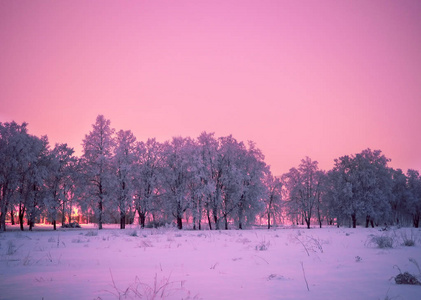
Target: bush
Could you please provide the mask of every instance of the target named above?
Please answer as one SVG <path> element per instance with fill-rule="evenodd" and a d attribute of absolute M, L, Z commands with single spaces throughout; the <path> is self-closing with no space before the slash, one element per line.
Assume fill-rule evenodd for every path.
<path fill-rule="evenodd" d="M 156 228 L 165 227 L 167 223 L 163 221 L 152 221 L 148 223 L 144 226 L 147 228 Z"/>
<path fill-rule="evenodd" d="M 269 242 L 263 241 L 262 241 L 257 245 L 255 246 L 255 250 L 260 251 L 264 251 L 268 250 L 269 246 L 270 246 L 270 242 L 268 241 Z"/>
<path fill-rule="evenodd" d="M 62 228 L 81 228 L 81 226 L 76 222 L 72 222 L 67 224 L 62 224 Z"/>
<path fill-rule="evenodd" d="M 84 235 L 87 236 L 97 236 L 98 235 L 98 231 L 95 231 L 91 230 L 89 231 Z"/>
<path fill-rule="evenodd" d="M 382 249 L 387 248 L 393 248 L 394 241 L 392 237 L 384 235 L 380 236 L 378 236 L 372 235 L 370 239 L 369 244 L 373 244 Z"/>
<path fill-rule="evenodd" d="M 128 234 L 130 235 L 128 236 L 137 237 L 138 237 L 137 231 L 135 230 L 134 230 Z"/>
<path fill-rule="evenodd" d="M 396 276 L 395 279 L 396 284 L 402 284 L 417 285 L 421 285 L 421 282 L 413 275 L 407 272 L 403 272 L 405 273 L 401 273 Z"/>
<path fill-rule="evenodd" d="M 409 236 L 408 233 L 405 231 L 401 232 L 401 234 L 402 244 L 405 246 L 415 246 L 416 242 L 416 241 L 418 238 L 417 234 L 412 230 L 411 229 Z"/>
<path fill-rule="evenodd" d="M 18 249 L 15 244 L 12 240 L 9 240 L 8 242 L 8 246 L 6 254 L 8 255 L 12 255 L 16 253 Z"/>

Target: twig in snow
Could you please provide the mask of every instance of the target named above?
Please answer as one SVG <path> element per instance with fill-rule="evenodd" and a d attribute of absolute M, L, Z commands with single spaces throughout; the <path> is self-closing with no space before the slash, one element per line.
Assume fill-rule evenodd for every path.
<path fill-rule="evenodd" d="M 308 291 L 310 291 L 306 277 L 304 268 L 303 263 L 304 262 L 300 262 L 302 267 L 303 275 L 306 285 Z"/>
<path fill-rule="evenodd" d="M 269 262 L 263 258 L 257 255 L 253 255 L 261 259 L 267 263 L 268 265 L 269 263 Z"/>
<path fill-rule="evenodd" d="M 215 269 L 218 264 L 218 262 L 215 263 L 215 264 L 210 267 L 210 269 Z"/>
<path fill-rule="evenodd" d="M 299 237 L 295 237 L 302 245 L 304 248 L 308 256 L 310 256 L 310 255 L 307 248 L 303 242 L 299 239 L 297 238 Z"/>

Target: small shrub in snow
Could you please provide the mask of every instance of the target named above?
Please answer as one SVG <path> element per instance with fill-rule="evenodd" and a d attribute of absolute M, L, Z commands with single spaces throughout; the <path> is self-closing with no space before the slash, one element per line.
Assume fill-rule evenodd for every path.
<path fill-rule="evenodd" d="M 57 242 L 56 241 L 54 237 L 50 237 L 48 240 L 48 242 L 53 243 Z"/>
<path fill-rule="evenodd" d="M 98 231 L 96 231 L 90 230 L 92 231 L 88 231 L 85 235 L 86 236 L 97 236 L 98 235 Z"/>
<path fill-rule="evenodd" d="M 76 222 L 71 222 L 67 224 L 62 224 L 62 228 L 81 228 L 81 226 Z"/>
<path fill-rule="evenodd" d="M 361 262 L 362 260 L 363 259 L 359 256 L 356 256 L 355 259 L 356 262 Z"/>
<path fill-rule="evenodd" d="M 270 274 L 267 278 L 268 282 L 270 280 L 285 280 L 286 278 L 282 275 L 274 274 Z"/>
<path fill-rule="evenodd" d="M 320 253 L 324 253 L 322 244 L 324 243 L 324 244 L 328 243 L 326 241 L 322 241 L 318 238 L 315 238 L 311 236 L 310 236 L 308 237 L 307 238 L 307 243 L 311 245 L 310 247 L 313 252 L 318 252 L 315 249 L 317 248 Z"/>
<path fill-rule="evenodd" d="M 413 231 L 415 230 L 411 230 L 409 234 L 405 231 L 402 231 L 400 234 L 402 240 L 402 244 L 405 246 L 415 246 L 416 244 L 417 238 L 418 240 L 418 235 Z"/>
<path fill-rule="evenodd" d="M 88 240 L 84 239 L 82 239 L 79 237 L 75 239 L 71 239 L 73 240 L 70 242 L 75 243 L 82 243 L 89 242 L 89 238 Z"/>
<path fill-rule="evenodd" d="M 23 258 L 22 262 L 24 266 L 27 266 L 31 264 L 31 257 L 29 251 L 28 254 Z"/>
<path fill-rule="evenodd" d="M 409 240 L 405 240 L 404 243 L 405 246 L 415 246 L 415 241 L 414 240 L 408 239 Z"/>
<path fill-rule="evenodd" d="M 138 245 L 139 248 L 144 248 L 153 247 L 152 243 L 150 241 L 146 240 L 142 240 Z"/>
<path fill-rule="evenodd" d="M 406 272 L 402 273 L 401 269 L 397 266 L 395 264 L 395 267 L 399 270 L 400 274 L 399 274 L 394 278 L 397 285 L 398 284 L 402 284 L 417 285 L 421 285 L 421 270 L 419 265 L 417 261 L 413 258 L 409 258 L 409 261 L 415 265 L 417 267 L 419 274 L 418 276 L 412 274 L 408 272 Z"/>
<path fill-rule="evenodd" d="M 167 223 L 162 221 L 152 221 L 148 223 L 144 226 L 147 228 L 156 228 L 167 227 Z"/>
<path fill-rule="evenodd" d="M 392 237 L 385 235 L 380 236 L 372 235 L 369 240 L 368 244 L 371 244 L 377 246 L 377 247 L 382 249 L 389 248 L 393 248 L 394 241 Z"/>
<path fill-rule="evenodd" d="M 256 244 L 255 249 L 258 251 L 264 251 L 268 250 L 270 244 L 269 240 L 268 242 L 264 241 L 261 241 L 257 246 Z"/>
<path fill-rule="evenodd" d="M 239 243 L 246 244 L 252 242 L 247 238 L 239 238 L 241 239 L 237 239 L 238 244 Z"/>
<path fill-rule="evenodd" d="M 401 273 L 396 276 L 395 279 L 396 284 L 402 284 L 417 285 L 421 285 L 421 282 L 413 275 L 407 272 L 403 272 L 405 273 Z"/>
<path fill-rule="evenodd" d="M 318 238 L 314 238 L 313 236 L 304 236 L 300 239 L 298 236 L 294 236 L 295 240 L 302 245 L 308 256 L 310 256 L 310 252 L 316 253 L 318 252 L 322 253 L 324 252 L 323 248 L 323 244 L 328 244 L 328 241 L 324 241 Z"/>
<path fill-rule="evenodd" d="M 137 299 L 169 299 L 167 298 L 175 299 L 198 299 L 197 295 L 191 298 L 190 292 L 184 289 L 184 281 L 170 281 L 170 277 L 163 277 L 159 279 L 157 274 L 155 274 L 154 280 L 151 285 L 141 281 L 138 276 L 135 278 L 135 282 L 129 285 L 126 289 L 122 289 L 118 288 L 114 280 L 111 270 L 110 271 L 112 282 L 113 291 L 105 291 L 113 295 L 118 299 L 136 298 Z"/>
<path fill-rule="evenodd" d="M 9 240 L 8 243 L 8 247 L 6 253 L 8 255 L 12 255 L 16 253 L 18 249 L 12 240 Z"/>
<path fill-rule="evenodd" d="M 131 232 L 130 231 L 129 236 L 135 237 L 138 237 L 137 231 L 135 230 Z"/>

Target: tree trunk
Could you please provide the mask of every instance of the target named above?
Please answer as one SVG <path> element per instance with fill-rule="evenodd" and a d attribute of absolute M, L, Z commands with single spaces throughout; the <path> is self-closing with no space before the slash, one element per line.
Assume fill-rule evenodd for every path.
<path fill-rule="evenodd" d="M 125 229 L 126 217 L 124 213 L 120 213 L 120 229 Z"/>
<path fill-rule="evenodd" d="M 98 217 L 98 229 L 102 229 L 103 221 L 102 219 L 103 215 L 103 204 L 102 199 L 101 197 L 98 203 L 98 208 L 99 212 Z"/>
<path fill-rule="evenodd" d="M 357 219 L 356 218 L 356 214 L 352 214 L 351 216 L 352 220 L 352 227 L 355 228 L 356 228 L 356 223 Z"/>
<path fill-rule="evenodd" d="M 145 224 L 146 214 L 142 212 L 140 207 L 139 205 L 136 209 L 138 213 L 139 218 L 139 222 L 138 220 L 140 226 L 142 227 L 140 228 L 145 228 Z"/>
<path fill-rule="evenodd" d="M 270 213 L 268 213 L 268 229 L 272 228 L 271 227 L 270 220 Z"/>
<path fill-rule="evenodd" d="M 212 230 L 212 224 L 209 210 L 207 210 L 207 217 L 208 221 L 209 229 Z"/>
<path fill-rule="evenodd" d="M 15 225 L 14 213 L 13 208 L 12 208 L 10 212 L 11 221 L 11 225 Z"/>
<path fill-rule="evenodd" d="M 419 213 L 415 213 L 417 214 L 413 215 L 413 224 L 415 228 L 419 228 L 420 215 Z"/>
<path fill-rule="evenodd" d="M 144 213 L 139 213 L 139 219 L 140 217 L 139 221 L 140 219 L 141 228 L 145 228 L 145 222 L 146 218 Z"/>
<path fill-rule="evenodd" d="M 227 215 L 224 215 L 225 230 L 228 230 L 228 224 Z"/>
<path fill-rule="evenodd" d="M 22 231 L 24 231 L 24 224 L 23 220 L 24 216 L 23 214 L 19 214 L 18 219 L 19 217 L 20 229 Z"/>
<path fill-rule="evenodd" d="M 53 230 L 56 230 L 56 220 L 53 220 Z"/>
<path fill-rule="evenodd" d="M 322 219 L 320 210 L 319 206 L 317 207 L 317 211 L 318 217 L 319 227 L 322 228 Z"/>
<path fill-rule="evenodd" d="M 6 231 L 6 221 L 5 223 L 6 218 L 8 202 L 8 195 L 6 185 L 5 183 L 2 188 L 2 199 L 0 202 L 0 230 L 5 231 Z"/>
<path fill-rule="evenodd" d="M 61 220 L 62 226 L 63 227 L 65 223 L 65 204 L 63 200 L 62 209 L 62 216 Z M 70 219 L 69 222 L 70 224 Z"/>
<path fill-rule="evenodd" d="M 310 229 L 310 218 L 305 218 L 306 226 L 307 224 L 307 229 Z"/>
<path fill-rule="evenodd" d="M 3 212 L 0 212 L 0 230 L 2 231 L 6 231 L 5 218 L 5 216 Z"/>
<path fill-rule="evenodd" d="M 0 213 L 0 230 L 5 231 L 6 231 L 6 220 L 7 208 L 6 203 L 1 203 L 2 205 Z M 5 199 L 2 200 L 5 201 Z"/>
<path fill-rule="evenodd" d="M 69 209 L 70 207 L 68 214 L 68 220 L 70 224 L 72 221 L 72 212 L 73 208 L 72 199 L 70 199 L 69 202 Z"/>
<path fill-rule="evenodd" d="M 213 214 L 215 226 L 215 230 L 219 230 L 219 223 L 217 214 L 217 210 L 215 207 L 213 210 Z"/>
<path fill-rule="evenodd" d="M 367 215 L 366 217 L 366 221 L 365 228 L 368 228 L 370 219 L 370 216 Z"/>
<path fill-rule="evenodd" d="M 22 231 L 24 231 L 24 224 L 23 220 L 25 211 L 25 206 L 20 203 L 19 208 L 19 212 L 18 219 L 19 217 L 20 229 Z"/>
<path fill-rule="evenodd" d="M 179 216 L 177 216 L 177 227 L 180 231 L 182 228 L 182 218 Z"/>

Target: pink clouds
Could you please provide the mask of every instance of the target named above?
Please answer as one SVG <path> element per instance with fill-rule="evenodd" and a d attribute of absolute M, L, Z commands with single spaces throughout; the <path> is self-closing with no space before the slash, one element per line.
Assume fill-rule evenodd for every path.
<path fill-rule="evenodd" d="M 201 131 L 215 131 L 217 135 L 233 134 L 238 140 L 254 140 L 264 153 L 275 174 L 283 173 L 306 155 L 320 162 L 320 168 L 330 168 L 335 157 L 358 152 L 368 147 L 381 149 L 391 159 L 393 167 L 421 169 L 419 129 L 421 105 L 421 37 L 420 4 L 416 1 L 389 2 L 385 1 L 347 2 L 328 1 L 300 3 L 289 1 L 179 1 L 153 2 L 149 1 L 105 2 L 62 1 L 53 3 L 33 1 L 0 3 L 0 39 L 4 41 L 0 49 L 0 100 L 2 105 L 0 121 L 27 121 L 31 132 L 38 135 L 47 134 L 52 142 L 67 142 L 78 150 L 83 137 L 89 130 L 97 114 L 104 114 L 116 128 L 131 129 L 139 139 L 154 137 L 163 140 L 175 135 L 198 136 Z"/>

